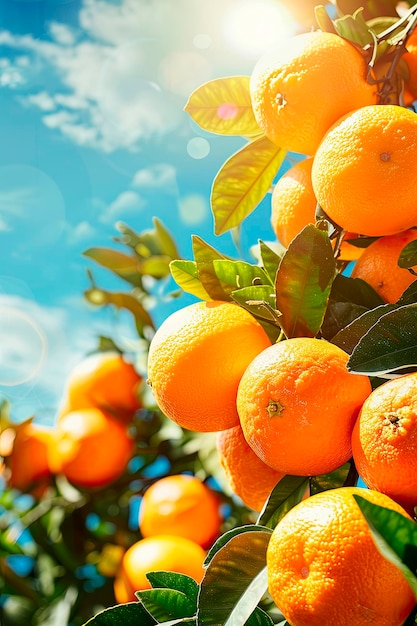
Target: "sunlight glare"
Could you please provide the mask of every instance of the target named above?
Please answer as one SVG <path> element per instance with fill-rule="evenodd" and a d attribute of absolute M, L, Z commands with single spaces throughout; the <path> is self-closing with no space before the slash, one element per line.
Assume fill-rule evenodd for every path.
<path fill-rule="evenodd" d="M 282 41 L 294 35 L 296 30 L 296 24 L 288 11 L 276 1 L 270 0 L 241 0 L 231 4 L 225 13 L 222 25 L 223 34 L 228 44 L 240 53 L 246 54 L 254 57 L 259 56 Z"/>

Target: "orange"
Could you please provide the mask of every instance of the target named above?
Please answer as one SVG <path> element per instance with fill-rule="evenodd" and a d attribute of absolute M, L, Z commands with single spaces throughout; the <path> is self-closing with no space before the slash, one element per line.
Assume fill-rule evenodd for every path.
<path fill-rule="evenodd" d="M 272 344 L 262 327 L 250 313 L 238 305 L 220 301 L 196 302 L 178 310 L 169 316 L 157 330 L 151 342 L 148 357 L 148 380 L 157 403 L 166 416 L 184 428 L 198 432 L 217 431 L 237 425 L 239 420 L 236 408 L 236 394 L 240 378 L 249 362 L 266 347 Z"/>
<path fill-rule="evenodd" d="M 141 502 L 139 514 L 139 526 L 142 536 L 147 537 L 162 534 L 168 534 L 189 538 L 204 547 L 208 547 L 219 535 L 222 522 L 222 517 L 220 513 L 220 498 L 208 486 L 195 476 L 181 474 L 163 477 L 152 484 L 145 492 Z"/>
<path fill-rule="evenodd" d="M 414 30 L 407 40 L 406 45 L 406 52 L 402 55 L 402 59 L 406 62 L 409 74 L 408 78 L 405 82 L 404 102 L 406 106 L 411 105 L 413 101 L 417 99 L 417 30 Z"/>
<path fill-rule="evenodd" d="M 122 559 L 121 565 L 116 577 L 114 585 L 114 591 L 117 602 L 121 603 L 138 600 L 133 592 L 140 590 L 149 589 L 151 586 L 145 574 L 154 571 L 170 571 L 184 574 L 194 578 L 199 584 L 204 574 L 203 564 L 206 554 L 201 546 L 189 539 L 172 535 L 166 534 L 142 539 L 131 546 L 125 553 Z"/>
<path fill-rule="evenodd" d="M 271 198 L 271 226 L 278 239 L 286 248 L 305 226 L 315 223 L 317 203 L 312 184 L 311 175 L 313 158 L 307 158 L 295 164 L 280 177 L 274 187 Z M 345 233 L 337 259 L 348 261 L 357 259 L 362 253 L 363 249 L 350 244 L 348 239 L 355 239 L 357 235 L 350 233 Z"/>
<path fill-rule="evenodd" d="M 353 495 L 357 494 L 373 503 L 398 512 L 408 517 L 405 511 L 388 497 L 377 492 L 355 487 L 343 487 L 322 492 L 307 498 L 290 510 L 274 529 L 267 550 L 267 566 L 270 594 L 291 626 L 352 626 L 368 626 L 372 624 L 380 626 L 401 626 L 415 605 L 414 594 L 400 570 L 381 555 L 375 544 L 366 521 Z"/>
<path fill-rule="evenodd" d="M 408 230 L 397 234 L 380 238 L 375 241 L 366 248 L 363 253 L 354 266 L 351 275 L 354 278 L 359 278 L 365 281 L 373 287 L 386 302 L 393 303 L 397 301 L 402 294 L 411 284 L 417 278 L 408 269 L 399 267 L 398 260 L 401 252 L 408 243 L 417 239 L 417 230 Z M 417 270 L 417 266 L 412 269 Z"/>
<path fill-rule="evenodd" d="M 282 245 L 287 247 L 295 236 L 309 223 L 314 224 L 317 202 L 313 189 L 311 179 L 311 174 L 313 159 L 308 158 L 295 164 L 280 177 L 274 187 L 271 198 L 271 226 L 277 238 Z"/>
<path fill-rule="evenodd" d="M 51 474 L 48 462 L 48 449 L 51 444 L 53 435 L 50 427 L 44 426 L 31 422 L 27 422 L 16 427 L 15 436 L 11 453 L 8 457 L 8 467 L 10 472 L 10 476 L 8 480 L 8 485 L 13 488 L 23 491 L 30 491 L 35 487 L 35 494 L 40 495 L 49 481 Z"/>
<path fill-rule="evenodd" d="M 71 412 L 61 417 L 55 430 L 54 437 L 54 445 L 49 448 L 49 463 L 54 472 L 61 473 L 72 483 L 77 486 L 86 488 L 101 487 L 110 483 L 119 477 L 125 470 L 134 450 L 134 442 L 130 436 L 124 423 L 97 408 L 87 408 Z"/>
<path fill-rule="evenodd" d="M 366 106 L 343 117 L 328 131 L 320 145 L 314 158 L 312 173 L 313 189 L 319 204 L 332 221 L 345 230 L 369 236 L 382 236 L 394 234 L 412 227 L 417 223 L 417 163 L 415 156 L 417 149 L 417 114 L 405 108 L 397 105 Z"/>
<path fill-rule="evenodd" d="M 95 407 L 114 413 L 123 418 L 130 419 L 137 409 L 142 406 L 138 391 L 142 378 L 136 371 L 133 365 L 124 359 L 120 353 L 110 351 L 94 353 L 75 366 L 68 376 L 65 387 L 63 401 L 59 411 L 59 416 L 74 410 Z"/>
<path fill-rule="evenodd" d="M 241 426 L 234 427 L 217 433 L 216 444 L 220 462 L 232 491 L 242 500 L 244 504 L 255 511 L 260 512 L 271 492 L 284 475 L 265 464 L 255 453 L 245 440 Z"/>
<path fill-rule="evenodd" d="M 417 373 L 413 372 L 387 381 L 372 392 L 363 405 L 352 435 L 352 449 L 357 470 L 367 486 L 388 495 L 411 512 L 417 504 Z"/>
<path fill-rule="evenodd" d="M 326 132 L 340 117 L 353 110 L 377 102 L 376 88 L 367 82 L 367 65 L 360 51 L 352 44 L 338 35 L 319 31 L 314 31 L 297 35 L 281 44 L 277 49 L 262 56 L 251 74 L 250 88 L 253 110 L 257 123 L 271 141 L 285 150 L 305 154 L 310 156 L 314 155 L 321 140 Z"/>
<path fill-rule="evenodd" d="M 322 339 L 300 337 L 282 341 L 268 348 L 253 360 L 243 375 L 238 389 L 237 406 L 245 439 L 258 456 L 268 465 L 278 471 L 294 475 L 311 476 L 332 472 L 351 458 L 351 435 L 356 418 L 365 399 L 371 392 L 371 384 L 367 376 L 349 373 L 347 369 L 348 354 L 338 347 Z"/>

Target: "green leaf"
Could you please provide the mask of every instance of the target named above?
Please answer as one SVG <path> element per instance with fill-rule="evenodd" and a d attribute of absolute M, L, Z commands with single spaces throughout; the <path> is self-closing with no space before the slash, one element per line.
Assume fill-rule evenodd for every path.
<path fill-rule="evenodd" d="M 330 473 L 317 476 L 310 478 L 310 495 L 331 489 L 347 486 L 353 486 L 357 484 L 358 475 L 353 462 L 348 462 L 336 470 Z"/>
<path fill-rule="evenodd" d="M 194 579 L 187 575 L 175 572 L 167 571 L 156 571 L 145 574 L 153 588 L 165 588 L 175 590 L 181 592 L 192 602 L 194 602 L 196 607 L 197 598 L 199 587 Z"/>
<path fill-rule="evenodd" d="M 133 315 L 138 333 L 142 336 L 146 328 L 154 328 L 153 321 L 149 314 L 142 304 L 133 296 L 127 293 L 120 292 L 112 292 L 101 289 L 94 286 L 84 292 L 86 299 L 92 304 L 96 306 L 103 306 L 112 305 L 119 309 L 126 309 Z"/>
<path fill-rule="evenodd" d="M 183 592 L 171 589 L 163 588 L 155 588 L 135 592 L 135 594 L 148 612 L 157 622 L 159 622 L 186 617 L 192 617 L 196 611 L 196 605 Z"/>
<path fill-rule="evenodd" d="M 286 249 L 282 246 L 280 246 L 282 252 L 279 254 L 264 242 L 259 240 L 260 255 L 262 264 L 265 270 L 268 274 L 272 284 L 275 284 L 276 274 L 280 263 L 285 253 Z"/>
<path fill-rule="evenodd" d="M 232 76 L 212 80 L 200 86 L 192 93 L 187 102 L 184 109 L 200 127 L 209 132 L 225 135 L 234 135 L 249 136 L 263 134 L 254 118 L 249 88 L 250 76 Z"/>
<path fill-rule="evenodd" d="M 174 239 L 173 237 L 163 223 L 158 217 L 154 216 L 153 220 L 155 231 L 156 238 L 159 244 L 160 252 L 165 255 L 172 259 L 176 259 L 180 256 Z"/>
<path fill-rule="evenodd" d="M 369 502 L 366 498 L 354 494 L 354 497 L 367 521 L 377 547 L 381 554 L 399 568 L 402 572 L 413 590 L 414 594 L 417 600 L 417 580 L 416 576 L 417 566 L 417 526 L 415 522 L 399 513 Z"/>
<path fill-rule="evenodd" d="M 414 370 L 417 365 L 417 303 L 400 307 L 383 315 L 379 319 L 361 339 L 353 350 L 348 362 L 348 369 L 353 372 L 378 376 L 383 376 L 411 366 Z"/>
<path fill-rule="evenodd" d="M 247 144 L 226 161 L 219 171 L 214 180 L 211 193 L 211 204 L 215 225 L 215 234 L 220 235 L 237 226 L 255 209 L 270 189 L 274 178 L 287 153 L 275 145 L 265 136 Z"/>
<path fill-rule="evenodd" d="M 133 602 L 112 607 L 104 610 L 86 622 L 85 626 L 89 625 L 90 626 L 139 626 L 153 626 L 157 623 L 150 615 L 141 603 L 137 602 Z"/>
<path fill-rule="evenodd" d="M 363 8 L 361 7 L 355 11 L 353 15 L 345 15 L 342 17 L 335 20 L 334 22 L 337 33 L 344 38 L 356 44 L 362 48 L 376 44 L 376 38 L 368 26 L 363 16 Z"/>
<path fill-rule="evenodd" d="M 198 276 L 197 265 L 195 261 L 187 260 L 175 260 L 170 263 L 171 275 L 180 288 L 184 291 L 202 300 L 211 300 L 211 298 L 203 286 Z"/>
<path fill-rule="evenodd" d="M 351 354 L 359 342 L 366 334 L 379 320 L 383 316 L 387 313 L 396 309 L 397 307 L 391 304 L 385 304 L 369 311 L 366 311 L 355 319 L 333 337 L 330 341 L 349 354 Z"/>
<path fill-rule="evenodd" d="M 283 314 L 279 321 L 288 338 L 304 336 L 312 337 L 316 336 L 321 327 L 326 310 L 332 284 L 336 274 L 336 266 L 330 241 L 327 234 L 312 225 L 307 225 L 291 242 L 282 260 L 276 276 L 276 308 Z"/>
<path fill-rule="evenodd" d="M 204 562 L 204 566 L 209 565 L 214 555 L 222 548 L 232 539 L 236 536 L 245 533 L 253 531 L 256 532 L 260 529 L 258 524 L 247 524 L 242 526 L 238 526 L 227 531 L 220 536 L 210 548 L 207 554 Z"/>
<path fill-rule="evenodd" d="M 240 289 L 231 293 L 233 300 L 249 311 L 260 323 L 269 337 L 272 343 L 276 343 L 282 332 L 279 322 L 280 313 L 275 308 L 275 295 L 272 287 L 261 285 L 262 286 L 248 287 Z"/>
<path fill-rule="evenodd" d="M 200 586 L 199 607 L 197 615 L 197 622 L 199 626 L 217 626 L 225 623 L 233 615 L 233 611 L 248 588 L 252 585 L 252 581 L 264 570 L 266 563 L 266 552 L 272 530 L 252 525 L 234 535 L 212 556 Z M 266 584 L 262 577 L 253 584 L 255 599 L 245 596 L 243 603 L 239 605 L 239 611 L 245 612 L 253 609 L 253 604 L 258 602 L 267 589 Z"/>
<path fill-rule="evenodd" d="M 309 481 L 308 477 L 293 476 L 287 475 L 280 480 L 272 491 L 257 521 L 257 524 L 273 529 L 291 508 L 301 501 L 309 486 Z"/>
<path fill-rule="evenodd" d="M 115 250 L 99 247 L 94 247 L 84 251 L 83 255 L 91 259 L 101 266 L 110 270 L 118 276 L 133 285 L 137 286 L 141 286 L 141 277 L 139 271 L 139 259 L 135 256 L 131 256 Z"/>
<path fill-rule="evenodd" d="M 256 285 L 270 285 L 273 292 L 273 285 L 264 269 L 256 265 L 253 265 L 243 261 L 219 260 L 214 260 L 213 265 L 214 271 L 222 286 L 225 292 L 229 294 L 238 289 L 246 287 L 250 287 Z"/>
<path fill-rule="evenodd" d="M 257 606 L 259 602 L 266 593 L 268 586 L 268 577 L 267 568 L 265 567 L 252 581 L 239 600 L 236 604 L 227 621 L 224 626 L 241 626 L 242 624 L 246 626 L 273 626 L 272 619 Z"/>
<path fill-rule="evenodd" d="M 399 267 L 404 268 L 410 268 L 417 265 L 417 241 L 412 241 L 403 248 L 399 257 L 398 262 Z"/>
<path fill-rule="evenodd" d="M 230 300 L 228 292 L 224 290 L 223 286 L 214 269 L 214 261 L 227 259 L 229 258 L 219 252 L 195 234 L 192 238 L 192 245 L 193 253 L 197 268 L 198 277 L 203 287 L 213 300 Z"/>

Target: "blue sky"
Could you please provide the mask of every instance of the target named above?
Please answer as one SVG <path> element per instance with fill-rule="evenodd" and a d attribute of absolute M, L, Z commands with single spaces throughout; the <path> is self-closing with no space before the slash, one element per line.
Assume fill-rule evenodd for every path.
<path fill-rule="evenodd" d="M 96 346 L 98 334 L 109 335 L 125 349 L 136 350 L 136 336 L 129 316 L 91 308 L 82 297 L 89 285 L 85 269 L 91 268 L 102 288 L 115 289 L 125 287 L 81 255 L 90 246 L 116 246 L 111 239 L 118 234 L 114 225 L 119 219 L 138 231 L 152 227 L 152 218 L 157 215 L 174 234 L 182 256 L 189 259 L 191 236 L 194 232 L 225 253 L 238 256 L 229 234 L 215 238 L 209 200 L 211 183 L 222 162 L 244 143 L 241 139 L 207 135 L 182 110 L 191 91 L 209 79 L 238 74 L 249 74 L 260 55 L 275 41 L 285 21 L 274 0 L 0 0 L 0 338 L 0 396 L 10 400 L 15 420 L 34 415 L 39 422 L 52 422 L 67 373 L 80 358 Z M 259 239 L 273 240 L 269 222 L 268 198 L 245 224 L 241 237 L 245 250 Z M 171 310 L 168 304 L 151 312 L 158 324 Z M 186 297 L 175 306 L 188 303 Z"/>

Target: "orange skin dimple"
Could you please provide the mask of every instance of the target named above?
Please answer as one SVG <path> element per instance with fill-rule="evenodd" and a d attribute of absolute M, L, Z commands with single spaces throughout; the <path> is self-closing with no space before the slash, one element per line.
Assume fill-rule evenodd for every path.
<path fill-rule="evenodd" d="M 414 594 L 400 570 L 386 559 L 377 549 L 366 521 L 353 497 L 357 494 L 376 504 L 396 511 L 406 516 L 406 512 L 390 498 L 377 492 L 355 487 L 342 487 L 313 495 L 291 509 L 278 524 L 272 534 L 267 552 L 267 563 L 269 590 L 275 602 L 292 626 L 368 626 L 372 624 L 380 626 L 401 626 L 415 604 Z"/>
<path fill-rule="evenodd" d="M 359 473 L 367 486 L 388 495 L 410 512 L 417 503 L 417 373 L 412 373 L 388 381 L 374 390 L 364 403 L 352 434 L 352 447 L 354 459 Z"/>

